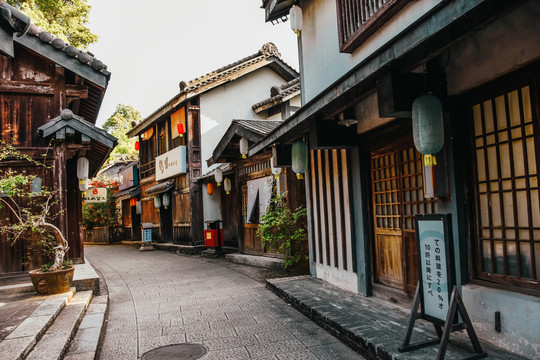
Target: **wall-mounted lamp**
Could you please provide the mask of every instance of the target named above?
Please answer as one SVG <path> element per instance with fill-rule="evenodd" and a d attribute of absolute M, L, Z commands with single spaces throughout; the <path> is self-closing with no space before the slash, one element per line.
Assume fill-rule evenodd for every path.
<path fill-rule="evenodd" d="M 358 121 L 355 117 L 353 112 L 347 110 L 339 114 L 338 119 L 338 124 L 341 125 L 348 127 L 350 126 L 358 123 Z"/>

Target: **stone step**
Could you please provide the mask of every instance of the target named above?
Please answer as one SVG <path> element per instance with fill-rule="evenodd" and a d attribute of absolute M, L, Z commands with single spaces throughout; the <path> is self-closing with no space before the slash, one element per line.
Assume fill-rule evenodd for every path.
<path fill-rule="evenodd" d="M 62 358 L 71 340 L 77 331 L 93 295 L 92 291 L 84 291 L 76 293 L 69 303 L 65 306 L 43 336 L 37 343 L 25 359 L 29 360 L 57 360 Z"/>
<path fill-rule="evenodd" d="M 44 335 L 64 308 L 72 299 L 77 292 L 73 286 L 68 292 L 61 294 L 47 296 L 47 298 L 23 321 L 0 343 L 0 360 L 15 360 L 24 359 L 35 345 Z"/>
<path fill-rule="evenodd" d="M 283 259 L 279 258 L 275 258 L 262 256 L 249 255 L 241 254 L 226 254 L 225 257 L 226 260 L 234 263 L 247 265 L 266 268 L 278 270 L 283 268 Z"/>
<path fill-rule="evenodd" d="M 104 333 L 106 316 L 108 308 L 108 295 L 103 295 L 101 296 L 95 296 L 92 300 L 75 336 L 70 345 L 70 346 L 63 359 L 66 360 L 92 360 L 97 358 L 96 354 L 102 337 Z"/>

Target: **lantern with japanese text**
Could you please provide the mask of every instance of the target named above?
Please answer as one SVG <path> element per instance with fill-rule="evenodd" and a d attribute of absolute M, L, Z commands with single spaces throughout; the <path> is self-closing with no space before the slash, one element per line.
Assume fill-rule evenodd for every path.
<path fill-rule="evenodd" d="M 306 143 L 301 141 L 293 143 L 292 148 L 291 160 L 292 169 L 296 174 L 298 179 L 304 179 L 303 175 L 307 169 L 308 157 L 308 148 Z"/>
<path fill-rule="evenodd" d="M 224 183 L 224 189 L 226 193 L 226 194 L 230 194 L 230 192 L 232 188 L 231 180 L 229 178 L 225 178 Z"/>
<path fill-rule="evenodd" d="M 432 166 L 437 164 L 435 156 L 442 148 L 444 144 L 444 127 L 442 107 L 440 100 L 435 96 L 431 94 L 424 94 L 416 99 L 413 103 L 412 110 L 412 123 L 414 143 L 417 150 L 424 155 L 424 160 L 425 166 Z"/>

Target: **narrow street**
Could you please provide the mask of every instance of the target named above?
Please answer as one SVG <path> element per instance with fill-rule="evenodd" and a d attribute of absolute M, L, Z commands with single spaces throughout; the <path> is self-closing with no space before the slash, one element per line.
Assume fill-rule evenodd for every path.
<path fill-rule="evenodd" d="M 264 287 L 264 277 L 274 275 L 267 270 L 194 256 L 179 255 L 171 252 L 157 251 L 140 252 L 135 248 L 123 246 L 89 246 L 85 248 L 86 257 L 105 280 L 106 288 L 102 285 L 102 291 L 109 294 L 109 314 L 100 359 L 139 359 L 148 351 L 167 345 L 188 343 L 201 344 L 209 351 L 201 359 L 361 359 L 362 357 L 301 314 Z"/>

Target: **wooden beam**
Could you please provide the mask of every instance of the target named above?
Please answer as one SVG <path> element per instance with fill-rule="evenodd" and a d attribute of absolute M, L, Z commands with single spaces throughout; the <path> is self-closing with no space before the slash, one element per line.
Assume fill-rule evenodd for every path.
<path fill-rule="evenodd" d="M 8 81 L 0 83 L 0 93 L 13 93 L 24 94 L 47 95 L 54 95 L 54 83 L 40 83 L 17 81 Z M 66 95 L 72 97 L 76 97 L 84 99 L 88 98 L 88 86 L 68 84 L 66 86 Z"/>

